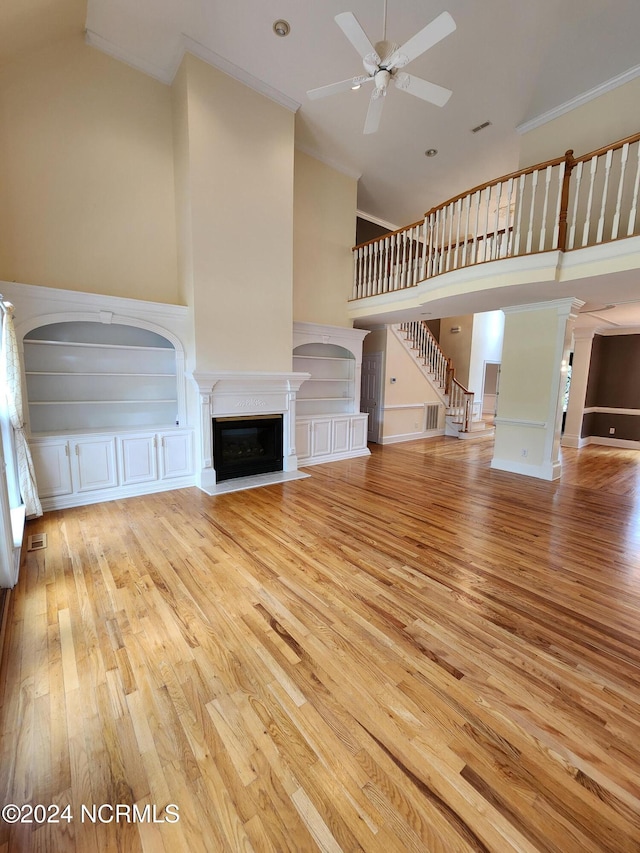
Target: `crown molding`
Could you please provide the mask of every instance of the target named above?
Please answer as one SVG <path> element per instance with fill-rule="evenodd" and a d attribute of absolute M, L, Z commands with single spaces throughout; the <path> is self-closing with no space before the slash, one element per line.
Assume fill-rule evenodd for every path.
<path fill-rule="evenodd" d="M 142 59 L 135 55 L 124 50 L 119 46 L 88 29 L 85 29 L 85 42 L 89 45 L 114 58 L 154 78 L 167 85 L 171 84 L 175 75 L 175 71 L 168 71 L 164 68 Z"/>
<path fill-rule="evenodd" d="M 168 63 L 168 67 L 161 67 L 142 59 L 138 56 L 123 49 L 119 46 L 86 28 L 85 39 L 87 44 L 140 71 L 167 85 L 171 85 L 186 53 L 190 53 L 206 63 L 242 83 L 253 90 L 265 96 L 294 113 L 301 107 L 300 103 L 274 88 L 266 84 L 246 71 L 185 34 L 181 35 L 181 43 L 172 60 Z"/>
<path fill-rule="evenodd" d="M 517 126 L 515 131 L 521 135 L 525 134 L 599 97 L 640 76 L 640 65 L 637 65 L 591 89 Z"/>
<path fill-rule="evenodd" d="M 188 52 L 231 77 L 289 110 L 295 113 L 300 108 L 301 104 L 278 90 L 270 86 L 210 49 L 183 33 L 182 37 L 183 45 L 183 52 L 177 65 L 174 70 L 174 77 L 185 52 Z"/>
<path fill-rule="evenodd" d="M 386 221 L 380 218 L 365 212 L 360 209 L 356 209 L 356 216 L 391 231 L 398 231 L 400 227 L 395 224 Z"/>

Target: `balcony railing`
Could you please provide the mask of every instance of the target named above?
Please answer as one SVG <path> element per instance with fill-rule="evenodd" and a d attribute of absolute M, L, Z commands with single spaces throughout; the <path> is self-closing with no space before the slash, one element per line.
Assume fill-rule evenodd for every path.
<path fill-rule="evenodd" d="M 640 234 L 638 203 L 640 187 L 640 137 L 640 133 L 575 159 L 571 150 L 561 157 L 510 174 L 472 189 L 427 212 L 423 220 L 354 248 L 354 282 L 352 299 L 359 299 L 413 287 L 420 282 L 451 271 L 503 258 L 523 256 L 553 250 L 569 251 Z"/>

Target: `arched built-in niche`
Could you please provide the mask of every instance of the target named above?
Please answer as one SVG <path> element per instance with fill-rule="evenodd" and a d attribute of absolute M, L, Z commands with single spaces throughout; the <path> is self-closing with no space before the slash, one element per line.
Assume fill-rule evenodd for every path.
<path fill-rule="evenodd" d="M 181 344 L 173 334 L 143 321 L 107 318 L 99 321 L 85 315 L 53 315 L 39 318 L 36 326 L 23 331 L 22 341 L 29 426 L 32 435 L 60 432 L 81 432 L 110 429 L 163 428 L 185 424 L 184 355 Z"/>

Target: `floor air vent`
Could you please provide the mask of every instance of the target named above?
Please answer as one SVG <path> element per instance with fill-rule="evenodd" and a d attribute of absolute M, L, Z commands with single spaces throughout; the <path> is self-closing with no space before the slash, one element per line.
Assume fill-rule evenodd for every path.
<path fill-rule="evenodd" d="M 28 536 L 27 541 L 27 551 L 33 551 L 43 549 L 47 547 L 47 533 L 39 533 L 37 534 L 33 534 Z"/>

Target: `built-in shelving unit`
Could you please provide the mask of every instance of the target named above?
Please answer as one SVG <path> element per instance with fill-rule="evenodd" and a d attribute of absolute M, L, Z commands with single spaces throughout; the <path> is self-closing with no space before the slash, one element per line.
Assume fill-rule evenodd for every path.
<path fill-rule="evenodd" d="M 360 412 L 360 383 L 362 352 L 362 341 L 367 331 L 312 324 L 296 323 L 294 329 L 293 369 L 311 375 L 301 386 L 296 399 L 296 444 L 299 464 L 304 466 L 369 454 L 367 443 L 367 415 Z"/>
<path fill-rule="evenodd" d="M 67 320 L 35 326 L 22 338 L 31 446 L 39 494 L 44 510 L 55 509 L 173 488 L 193 483 L 193 432 L 185 425 L 184 356 L 168 338 L 142 324 L 78 320 Z"/>
<path fill-rule="evenodd" d="M 64 322 L 33 329 L 23 340 L 30 429 L 32 435 L 64 431 L 176 426 L 180 420 L 178 409 L 176 353 L 170 342 L 153 332 L 141 328 L 81 322 Z"/>
<path fill-rule="evenodd" d="M 347 350 L 337 345 L 317 343 L 302 344 L 294 351 L 293 362 L 294 370 L 311 373 L 311 378 L 303 384 L 298 394 L 298 414 L 309 414 L 345 413 L 354 411 L 355 399 L 355 356 Z"/>

